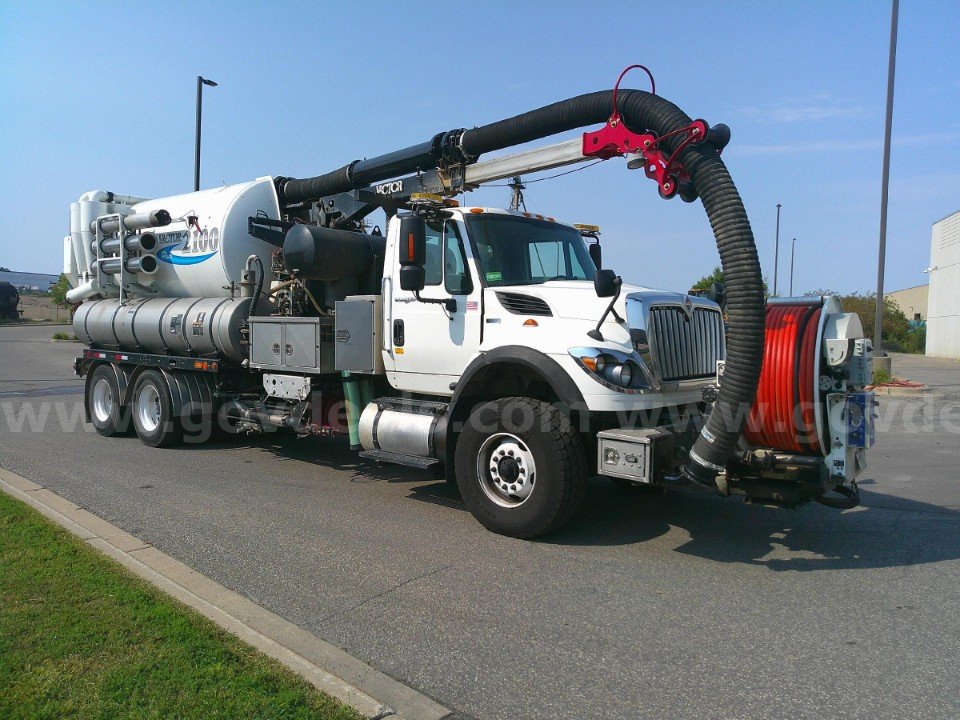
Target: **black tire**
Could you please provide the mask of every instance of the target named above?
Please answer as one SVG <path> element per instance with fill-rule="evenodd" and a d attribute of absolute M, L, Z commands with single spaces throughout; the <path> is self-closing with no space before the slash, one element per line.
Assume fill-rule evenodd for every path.
<path fill-rule="evenodd" d="M 481 404 L 474 409 L 457 442 L 455 455 L 456 478 L 464 503 L 480 523 L 495 533 L 520 538 L 533 538 L 557 529 L 569 522 L 579 509 L 585 494 L 587 470 L 583 446 L 567 415 L 548 403 L 524 397 L 513 397 Z"/>
<path fill-rule="evenodd" d="M 130 427 L 129 408 L 123 405 L 115 370 L 109 364 L 99 364 L 93 370 L 86 385 L 85 394 L 86 409 L 91 423 L 99 434 L 106 437 L 113 437 L 128 434 Z"/>
<path fill-rule="evenodd" d="M 158 371 L 149 370 L 142 373 L 135 382 L 130 410 L 137 435 L 144 444 L 151 447 L 168 447 L 180 443 L 183 437 L 183 429 L 178 417 L 174 416 L 172 399 L 166 381 Z"/>

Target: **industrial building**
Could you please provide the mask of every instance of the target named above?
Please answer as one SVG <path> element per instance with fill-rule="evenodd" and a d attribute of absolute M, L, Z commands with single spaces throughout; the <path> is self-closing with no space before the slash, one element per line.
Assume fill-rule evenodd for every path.
<path fill-rule="evenodd" d="M 59 276 L 51 274 L 32 273 L 9 271 L 0 271 L 0 282 L 7 282 L 22 292 L 47 292 L 51 286 L 57 282 Z"/>
<path fill-rule="evenodd" d="M 937 357 L 960 358 L 960 210 L 932 224 L 929 295 L 927 321 L 926 355 Z"/>
<path fill-rule="evenodd" d="M 908 319 L 914 322 L 923 322 L 927 320 L 928 312 L 929 284 L 925 284 L 885 293 L 885 298 L 892 300 Z"/>

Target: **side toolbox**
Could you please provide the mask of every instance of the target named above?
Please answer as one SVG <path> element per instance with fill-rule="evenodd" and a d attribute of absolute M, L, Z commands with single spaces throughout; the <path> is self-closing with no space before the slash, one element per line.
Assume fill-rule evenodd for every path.
<path fill-rule="evenodd" d="M 381 342 L 382 312 L 382 298 L 378 295 L 365 295 L 361 296 L 351 296 L 335 303 L 336 330 L 335 335 L 335 358 L 334 363 L 336 371 L 345 371 L 368 374 L 383 374 L 384 370 Z"/>
<path fill-rule="evenodd" d="M 267 370 L 317 374 L 334 372 L 334 326 L 332 318 L 274 317 L 251 317 L 249 321 L 250 331 L 250 367 Z"/>

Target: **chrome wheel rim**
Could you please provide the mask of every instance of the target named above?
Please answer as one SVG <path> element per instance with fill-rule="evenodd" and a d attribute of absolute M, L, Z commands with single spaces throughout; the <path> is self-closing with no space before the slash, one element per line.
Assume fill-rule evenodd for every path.
<path fill-rule="evenodd" d="M 151 385 L 145 385 L 141 389 L 137 399 L 137 414 L 140 426 L 147 433 L 153 433 L 159 427 L 161 419 L 161 412 L 160 397 L 156 388 Z"/>
<path fill-rule="evenodd" d="M 100 378 L 94 385 L 92 395 L 92 412 L 97 421 L 103 424 L 109 421 L 113 412 L 114 406 L 114 395 L 109 381 L 105 378 Z"/>
<path fill-rule="evenodd" d="M 534 491 L 536 480 L 536 465 L 532 452 L 524 441 L 511 433 L 496 433 L 485 440 L 478 453 L 477 468 L 478 481 L 486 496 L 493 502 L 502 507 L 515 508 L 525 503 Z"/>

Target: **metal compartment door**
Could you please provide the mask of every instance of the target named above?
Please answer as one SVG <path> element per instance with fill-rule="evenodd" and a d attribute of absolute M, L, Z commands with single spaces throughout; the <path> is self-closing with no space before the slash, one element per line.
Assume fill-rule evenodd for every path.
<path fill-rule="evenodd" d="M 282 361 L 282 325 L 278 323 L 251 322 L 251 341 L 250 345 L 251 365 L 256 366 L 279 366 Z"/>
<path fill-rule="evenodd" d="M 313 322 L 284 322 L 283 327 L 283 366 L 314 369 L 318 367 L 319 322 L 313 318 Z"/>

